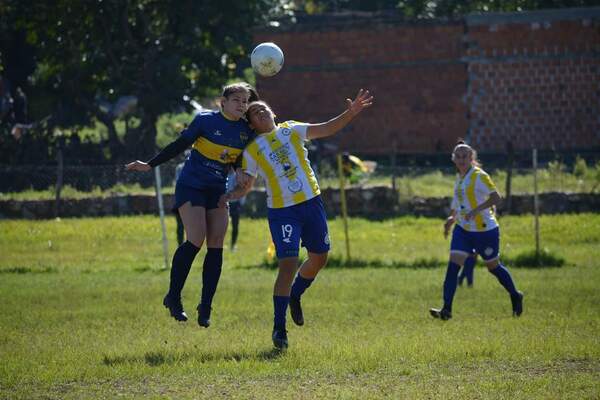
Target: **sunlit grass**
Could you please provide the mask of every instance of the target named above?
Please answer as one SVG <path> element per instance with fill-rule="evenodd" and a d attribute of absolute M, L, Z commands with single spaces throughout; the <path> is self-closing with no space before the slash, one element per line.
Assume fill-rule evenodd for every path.
<path fill-rule="evenodd" d="M 168 285 L 168 271 L 162 269 L 160 226 L 155 216 L 41 221 L 0 220 L 0 398 L 22 399 L 41 398 L 265 398 L 441 398 L 595 398 L 600 392 L 600 318 L 596 309 L 600 301 L 600 267 L 597 250 L 600 246 L 600 214 L 545 216 L 541 218 L 541 245 L 563 256 L 568 263 L 560 268 L 529 269 L 509 267 L 518 287 L 525 292 L 525 314 L 519 319 L 511 318 L 509 298 L 493 276 L 482 267 L 476 267 L 474 288 L 458 288 L 453 320 L 445 323 L 429 318 L 427 308 L 440 305 L 449 242 L 443 240 L 440 219 L 404 217 L 376 222 L 360 219 L 350 219 L 351 251 L 355 258 L 412 264 L 421 259 L 436 259 L 439 266 L 418 267 L 326 268 L 303 298 L 307 324 L 303 328 L 289 325 L 290 349 L 284 353 L 272 352 L 270 340 L 272 321 L 271 295 L 275 271 L 254 266 L 263 262 L 269 238 L 265 219 L 243 220 L 237 252 L 226 249 L 223 275 L 215 301 L 211 328 L 201 330 L 193 320 L 200 291 L 202 252 L 194 264 L 184 292 L 184 304 L 192 320 L 177 325 L 160 303 Z M 501 218 L 504 255 L 509 258 L 533 248 L 533 224 L 530 216 Z M 342 264 L 345 252 L 341 220 L 330 221 L 334 257 Z M 168 219 L 169 239 L 174 240 L 174 221 Z"/>

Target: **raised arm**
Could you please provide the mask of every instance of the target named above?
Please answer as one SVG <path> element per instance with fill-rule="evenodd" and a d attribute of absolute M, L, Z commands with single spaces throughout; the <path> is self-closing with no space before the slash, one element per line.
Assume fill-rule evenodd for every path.
<path fill-rule="evenodd" d="M 355 99 L 354 100 L 346 99 L 347 104 L 347 108 L 344 112 L 330 120 L 329 121 L 317 124 L 309 124 L 307 131 L 307 139 L 316 139 L 331 136 L 343 128 L 364 109 L 370 107 L 373 103 L 373 96 L 371 96 L 368 90 L 360 89 Z"/>

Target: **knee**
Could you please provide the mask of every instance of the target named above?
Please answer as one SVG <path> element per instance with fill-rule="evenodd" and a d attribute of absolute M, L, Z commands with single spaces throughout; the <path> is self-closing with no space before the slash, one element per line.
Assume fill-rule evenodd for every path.
<path fill-rule="evenodd" d="M 499 264 L 499 260 L 497 259 L 493 259 L 495 260 L 485 261 L 485 263 L 487 268 L 489 272 L 492 272 Z"/>
<path fill-rule="evenodd" d="M 317 254 L 313 256 L 309 257 L 310 261 L 310 262 L 315 268 L 320 269 L 326 266 L 328 259 L 328 253 L 323 253 L 321 254 Z"/>

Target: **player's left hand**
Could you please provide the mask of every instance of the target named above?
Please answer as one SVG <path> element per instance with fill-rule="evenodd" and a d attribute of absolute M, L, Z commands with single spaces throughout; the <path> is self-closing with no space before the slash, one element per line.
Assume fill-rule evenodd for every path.
<path fill-rule="evenodd" d="M 251 180 L 251 176 L 244 172 L 245 171 L 241 168 L 237 168 L 239 169 L 236 169 L 236 185 L 244 189 L 248 189 L 248 187 L 252 184 Z"/>
<path fill-rule="evenodd" d="M 220 196 L 218 203 L 218 207 L 221 208 L 228 208 L 228 195 L 226 194 L 224 194 Z"/>
<path fill-rule="evenodd" d="M 355 99 L 354 100 L 346 99 L 348 111 L 354 116 L 360 113 L 364 109 L 370 107 L 373 103 L 374 96 L 370 95 L 369 90 L 360 89 Z"/>

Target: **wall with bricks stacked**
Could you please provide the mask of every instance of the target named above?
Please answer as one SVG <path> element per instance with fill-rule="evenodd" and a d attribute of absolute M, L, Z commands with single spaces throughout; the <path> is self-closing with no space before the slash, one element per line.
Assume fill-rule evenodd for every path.
<path fill-rule="evenodd" d="M 456 21 L 425 21 L 407 22 L 391 16 L 327 16 L 305 18 L 297 24 L 256 31 L 254 42 L 274 41 L 284 50 L 286 57 L 284 69 L 275 77 L 258 79 L 257 85 L 262 97 L 272 104 L 280 120 L 293 119 L 310 122 L 322 122 L 344 109 L 343 99 L 354 95 L 359 87 L 370 88 L 377 97 L 375 106 L 337 136 L 328 140 L 351 152 L 373 155 L 389 154 L 394 148 L 401 153 L 429 153 L 449 150 L 457 137 L 465 137 L 482 152 L 503 152 L 507 140 L 513 141 L 515 148 L 570 149 L 600 147 L 600 8 L 517 13 L 471 15 Z"/>

